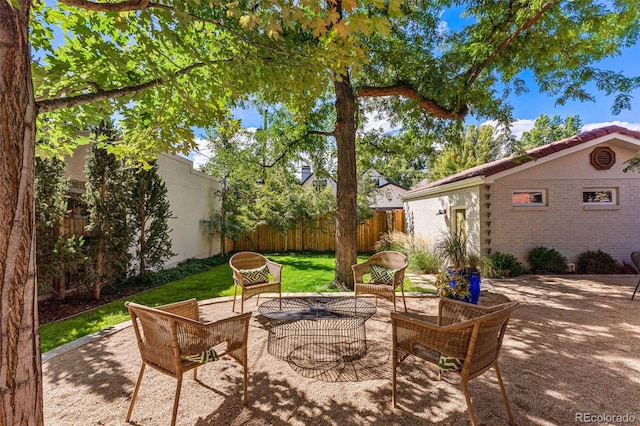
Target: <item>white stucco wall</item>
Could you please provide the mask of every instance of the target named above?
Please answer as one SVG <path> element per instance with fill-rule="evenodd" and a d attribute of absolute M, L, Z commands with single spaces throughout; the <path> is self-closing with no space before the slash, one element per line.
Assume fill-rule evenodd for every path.
<path fill-rule="evenodd" d="M 214 191 L 219 188 L 219 183 L 215 178 L 193 169 L 193 163 L 189 160 L 181 157 L 164 154 L 160 154 L 157 159 L 158 171 L 166 185 L 173 218 L 168 221 L 171 229 L 172 249 L 177 255 L 172 258 L 165 264 L 165 268 L 171 267 L 184 260 L 191 258 L 203 258 L 212 256 L 220 253 L 220 238 L 216 236 L 209 236 L 206 228 L 200 221 L 208 220 L 213 209 L 220 209 L 219 201 L 214 198 Z"/>
<path fill-rule="evenodd" d="M 432 195 L 427 197 L 405 200 L 405 229 L 407 233 L 423 238 L 428 241 L 435 242 L 442 234 L 446 234 L 450 229 L 454 210 L 459 208 L 465 210 L 467 228 L 466 233 L 469 242 L 476 251 L 480 252 L 480 211 L 479 207 L 480 191 L 479 186 L 469 187 Z M 446 214 L 436 214 L 442 210 Z"/>
<path fill-rule="evenodd" d="M 212 256 L 220 253 L 220 238 L 216 236 L 209 236 L 207 231 L 200 221 L 210 219 L 212 209 L 220 209 L 219 201 L 214 199 L 214 191 L 219 188 L 219 183 L 215 178 L 193 169 L 193 162 L 182 157 L 165 154 L 159 154 L 157 160 L 158 172 L 165 182 L 173 218 L 168 221 L 171 229 L 172 251 L 177 254 L 166 262 L 165 268 L 174 267 L 177 263 L 190 258 L 203 258 Z M 84 170 L 88 146 L 80 146 L 74 152 L 74 156 L 64 159 L 67 166 L 65 176 L 80 181 L 86 181 Z"/>

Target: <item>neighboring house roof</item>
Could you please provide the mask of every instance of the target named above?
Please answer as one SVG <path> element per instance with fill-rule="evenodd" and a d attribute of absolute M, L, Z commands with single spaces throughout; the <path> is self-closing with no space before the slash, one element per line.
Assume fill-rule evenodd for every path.
<path fill-rule="evenodd" d="M 409 189 L 408 188 L 390 181 L 388 181 L 388 182 L 378 187 L 379 190 L 388 186 L 396 187 L 397 188 L 405 191 Z"/>
<path fill-rule="evenodd" d="M 299 184 L 304 186 L 307 182 L 311 182 L 316 179 L 314 173 L 311 173 Z M 322 179 L 326 179 L 335 183 L 335 179 L 334 179 L 330 177 L 326 178 L 320 178 Z"/>
<path fill-rule="evenodd" d="M 468 169 L 450 176 L 431 182 L 424 180 L 415 185 L 411 190 L 407 191 L 406 195 L 416 192 L 457 182 L 476 177 L 488 177 L 550 155 L 613 133 L 618 133 L 632 137 L 640 140 L 640 132 L 627 129 L 623 127 L 612 125 L 584 132 L 580 134 L 529 150 L 525 155 L 513 156 L 501 159 Z"/>

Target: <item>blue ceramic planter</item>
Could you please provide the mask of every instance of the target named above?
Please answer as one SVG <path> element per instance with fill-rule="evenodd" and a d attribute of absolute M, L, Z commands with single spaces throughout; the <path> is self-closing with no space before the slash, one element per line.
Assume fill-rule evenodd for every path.
<path fill-rule="evenodd" d="M 462 275 L 469 280 L 470 285 L 469 290 L 470 296 L 460 299 L 456 299 L 467 303 L 477 304 L 479 299 L 480 294 L 481 278 L 481 273 L 478 271 L 470 273 Z M 456 286 L 456 282 L 454 280 L 450 280 L 450 285 L 452 288 Z M 449 275 L 453 275 L 453 271 L 449 269 L 448 270 Z"/>

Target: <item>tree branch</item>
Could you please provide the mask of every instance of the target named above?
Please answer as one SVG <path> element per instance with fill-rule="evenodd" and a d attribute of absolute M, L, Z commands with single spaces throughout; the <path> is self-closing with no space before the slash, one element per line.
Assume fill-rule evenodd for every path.
<path fill-rule="evenodd" d="M 481 64 L 466 71 L 465 74 L 469 77 L 466 83 L 466 87 L 470 87 L 475 81 L 486 67 L 510 44 L 514 41 L 517 36 L 530 27 L 556 2 L 553 0 L 548 2 L 535 14 L 526 22 L 498 46 Z"/>
<path fill-rule="evenodd" d="M 259 162 L 258 163 L 259 166 L 264 169 L 267 168 L 271 168 L 275 166 L 278 162 L 284 158 L 289 151 L 289 147 L 282 152 L 282 153 L 269 164 L 266 164 Z"/>
<path fill-rule="evenodd" d="M 126 0 L 116 3 L 107 3 L 95 2 L 87 0 L 58 0 L 60 3 L 86 10 L 106 12 L 120 12 L 141 10 L 147 8 L 150 0 Z"/>
<path fill-rule="evenodd" d="M 443 107 L 433 100 L 423 97 L 416 89 L 405 83 L 401 83 L 395 85 L 383 87 L 374 87 L 368 86 L 362 87 L 356 95 L 357 98 L 366 97 L 383 97 L 396 95 L 405 97 L 414 101 L 423 109 L 428 111 L 437 117 L 445 119 L 453 119 L 457 120 L 463 118 L 468 114 L 469 110 L 467 105 L 456 104 L 455 108 L 448 109 Z"/>
<path fill-rule="evenodd" d="M 93 102 L 118 98 L 129 95 L 133 95 L 165 83 L 165 79 L 161 78 L 156 78 L 147 82 L 137 85 L 108 90 L 103 90 L 98 87 L 96 92 L 86 93 L 78 95 L 66 97 L 36 101 L 36 106 L 39 113 L 44 113 L 66 108 L 83 105 Z M 177 77 L 188 74 L 195 69 L 205 66 L 205 63 L 197 63 L 188 66 L 176 72 L 173 76 Z"/>

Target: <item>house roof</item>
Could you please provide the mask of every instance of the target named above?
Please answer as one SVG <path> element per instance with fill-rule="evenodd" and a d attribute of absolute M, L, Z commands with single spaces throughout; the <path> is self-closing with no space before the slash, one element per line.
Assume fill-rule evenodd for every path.
<path fill-rule="evenodd" d="M 631 130 L 620 126 L 612 125 L 584 132 L 580 134 L 529 150 L 525 155 L 512 156 L 493 161 L 482 165 L 471 168 L 447 177 L 431 182 L 424 180 L 418 183 L 405 194 L 408 195 L 413 192 L 433 188 L 452 183 L 457 182 L 475 177 L 487 177 L 519 166 L 564 150 L 593 140 L 614 133 L 618 133 L 632 137 L 640 140 L 640 132 Z"/>

